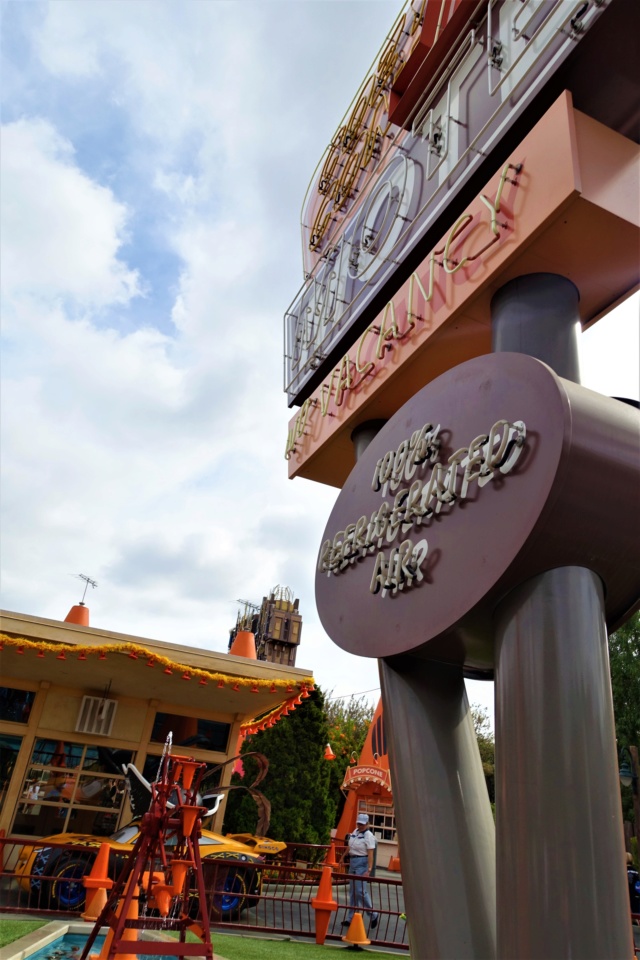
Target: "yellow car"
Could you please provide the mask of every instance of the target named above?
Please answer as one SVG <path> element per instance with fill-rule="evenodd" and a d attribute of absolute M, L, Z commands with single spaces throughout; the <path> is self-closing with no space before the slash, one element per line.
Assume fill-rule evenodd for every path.
<path fill-rule="evenodd" d="M 75 913 L 83 911 L 85 900 L 85 889 L 82 878 L 89 873 L 99 847 L 104 842 L 110 843 L 109 877 L 115 880 L 139 835 L 138 821 L 134 820 L 108 838 L 83 834 L 65 833 L 39 839 L 33 844 L 23 846 L 14 871 L 20 888 L 29 894 L 31 907 L 42 910 L 58 910 Z M 287 844 L 245 834 L 237 839 L 220 835 L 203 828 L 199 842 L 205 877 L 211 877 L 211 860 L 241 861 L 258 865 L 252 869 L 240 867 L 237 863 L 217 870 L 209 882 L 214 884 L 216 892 L 210 902 L 210 918 L 215 921 L 237 919 L 242 911 L 256 904 L 261 892 L 262 872 L 259 866 L 263 865 L 265 855 L 272 855 L 285 848 Z"/>

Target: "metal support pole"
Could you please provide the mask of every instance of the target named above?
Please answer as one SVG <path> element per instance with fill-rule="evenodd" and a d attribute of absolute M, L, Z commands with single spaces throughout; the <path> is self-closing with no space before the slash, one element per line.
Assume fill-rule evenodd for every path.
<path fill-rule="evenodd" d="M 501 287 L 491 301 L 493 352 L 514 352 L 528 354 L 551 366 L 558 375 L 580 384 L 579 345 L 581 326 L 579 308 L 579 292 L 573 283 L 566 278 L 553 274 L 540 273 L 518 277 Z"/>
<path fill-rule="evenodd" d="M 632 956 L 624 866 L 624 843 L 615 761 L 615 737 L 602 590 L 598 577 L 582 566 L 551 570 L 516 589 L 496 609 L 496 813 L 497 827 L 498 960 L 545 960 L 580 956 L 581 960 L 608 960 Z M 492 298 L 493 350 L 527 352 L 551 366 L 560 376 L 579 382 L 578 343 L 579 330 L 578 291 L 567 278 L 551 274 L 533 274 L 510 281 Z"/>
<path fill-rule="evenodd" d="M 412 955 L 423 960 L 492 960 L 495 956 L 495 828 L 461 668 L 407 656 L 379 660 L 384 718 L 388 742 L 398 835 L 404 882 L 404 893 Z M 383 424 L 373 420 L 358 427 L 352 436 L 357 460 Z"/>
<path fill-rule="evenodd" d="M 402 867 L 404 893 L 412 956 L 425 960 L 490 960 L 495 957 L 495 828 L 461 668 L 407 656 L 379 661 L 385 726 L 390 747 L 389 754 Z"/>
<path fill-rule="evenodd" d="M 595 574 L 583 567 L 566 567 L 547 572 L 512 592 L 501 605 L 496 625 L 498 667 L 496 675 L 496 776 L 498 912 L 498 956 L 504 960 L 541 960 L 576 957 L 584 960 L 633 957 L 611 691 L 601 582 Z"/>

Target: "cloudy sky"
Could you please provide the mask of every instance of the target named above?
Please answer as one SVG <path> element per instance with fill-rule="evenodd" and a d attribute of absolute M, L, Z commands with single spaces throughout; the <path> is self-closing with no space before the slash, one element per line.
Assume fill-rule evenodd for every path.
<path fill-rule="evenodd" d="M 302 281 L 299 221 L 301 202 L 317 161 L 402 4 L 388 0 L 146 2 L 142 0 L 58 0 L 48 3 L 11 1 L 3 4 L 2 255 L 3 370 L 2 603 L 6 609 L 61 619 L 81 596 L 80 572 L 95 578 L 100 586 L 87 597 L 94 626 L 224 651 L 240 597 L 258 601 L 276 584 L 289 585 L 300 598 L 305 627 L 297 664 L 312 669 L 323 688 L 341 694 L 377 689 L 377 665 L 340 652 L 321 631 L 313 599 L 314 561 L 336 491 L 304 480 L 289 481 L 283 456 L 289 415 L 282 389 L 282 314 Z M 637 298 L 584 335 L 584 383 L 605 393 L 638 397 Z M 472 685 L 471 700 L 489 703 L 492 685 Z"/>

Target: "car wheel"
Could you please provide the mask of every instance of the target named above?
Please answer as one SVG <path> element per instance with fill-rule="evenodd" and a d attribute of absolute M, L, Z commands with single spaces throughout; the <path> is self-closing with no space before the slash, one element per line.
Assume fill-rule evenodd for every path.
<path fill-rule="evenodd" d="M 225 860 L 242 860 L 252 864 L 261 864 L 259 858 L 250 858 L 246 855 L 225 854 L 206 858 L 203 863 L 205 870 L 205 883 L 208 893 L 210 921 L 215 922 L 234 921 L 238 919 L 243 911 L 257 904 L 260 894 L 260 873 L 252 866 L 243 867 L 237 864 L 225 864 Z"/>
<path fill-rule="evenodd" d="M 58 857 L 47 874 L 49 879 L 51 908 L 69 912 L 79 912 L 84 908 L 86 896 L 86 889 L 83 882 L 83 877 L 89 873 L 94 858 L 71 854 Z"/>

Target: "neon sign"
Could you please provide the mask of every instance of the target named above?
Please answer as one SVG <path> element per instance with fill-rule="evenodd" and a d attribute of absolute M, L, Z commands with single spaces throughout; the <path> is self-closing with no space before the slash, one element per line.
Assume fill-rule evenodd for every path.
<path fill-rule="evenodd" d="M 502 210 L 503 193 L 507 181 L 516 187 L 524 165 L 508 163 L 503 167 L 494 196 L 479 195 L 483 208 L 482 216 L 466 212 L 452 226 L 442 245 L 432 250 L 420 267 L 410 276 L 406 298 L 400 292 L 386 304 L 381 314 L 366 328 L 350 351 L 343 356 L 312 397 L 305 400 L 288 433 L 285 454 L 286 459 L 305 444 L 306 428 L 318 410 L 321 417 L 339 416 L 348 392 L 356 391 L 366 379 L 376 375 L 394 343 L 401 346 L 418 323 L 428 323 L 431 311 L 437 310 L 436 295 L 443 301 L 446 297 L 446 286 L 460 270 L 468 271 L 465 278 L 470 283 L 473 279 L 472 266 L 488 253 L 504 237 L 509 225 Z"/>
<path fill-rule="evenodd" d="M 284 385 L 290 405 L 303 402 L 334 361 L 341 344 L 352 346 L 376 297 L 392 294 L 398 266 L 432 230 L 442 233 L 447 229 L 447 211 L 453 198 L 478 174 L 482 163 L 554 71 L 582 39 L 608 5 L 551 0 L 531 5 L 527 14 L 510 0 L 492 0 L 484 9 L 468 3 L 431 3 L 415 0 L 403 10 L 314 173 L 303 204 L 302 219 L 304 282 L 285 313 Z M 389 119 L 403 113 L 393 109 L 399 98 L 416 101 L 400 126 Z M 473 25 L 466 19 L 473 13 L 477 15 Z M 421 94 L 409 93 L 418 84 Z"/>

